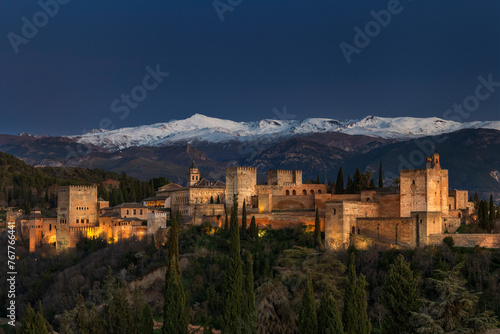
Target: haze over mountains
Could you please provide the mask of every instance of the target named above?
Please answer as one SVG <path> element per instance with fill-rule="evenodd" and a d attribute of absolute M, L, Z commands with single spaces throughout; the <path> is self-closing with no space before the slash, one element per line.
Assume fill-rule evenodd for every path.
<path fill-rule="evenodd" d="M 83 135 L 58 137 L 23 135 L 18 136 L 0 135 L 0 150 L 18 157 L 31 165 L 40 166 L 74 166 L 123 172 L 142 179 L 164 176 L 175 182 L 184 183 L 188 166 L 194 157 L 204 178 L 225 180 L 225 167 L 237 165 L 257 167 L 260 174 L 260 181 L 264 181 L 268 169 L 303 169 L 304 180 L 315 179 L 319 173 L 321 181 L 330 180 L 335 181 L 339 166 L 343 166 L 345 178 L 359 167 L 363 172 L 372 171 L 375 176 L 381 160 L 384 166 L 385 183 L 390 184 L 399 174 L 399 169 L 416 168 L 425 168 L 425 158 L 437 149 L 441 156 L 442 166 L 450 171 L 450 188 L 466 189 L 487 196 L 492 193 L 500 199 L 500 121 L 462 123 L 436 118 L 413 118 L 409 117 L 385 118 L 370 116 L 356 120 L 338 120 L 322 118 L 311 118 L 304 120 L 263 120 L 255 122 L 235 122 L 196 114 L 187 119 L 114 130 L 94 130 Z"/>

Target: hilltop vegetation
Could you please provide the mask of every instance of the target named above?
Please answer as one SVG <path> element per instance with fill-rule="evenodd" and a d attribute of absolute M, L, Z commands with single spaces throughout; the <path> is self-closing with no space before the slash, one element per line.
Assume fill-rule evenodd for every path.
<path fill-rule="evenodd" d="M 164 178 L 157 178 L 147 181 L 143 181 L 130 177 L 125 173 L 120 174 L 100 169 L 93 169 L 70 167 L 34 167 L 11 155 L 0 152 L 0 205 L 23 208 L 27 210 L 36 206 L 48 210 L 57 207 L 57 187 L 71 185 L 98 185 L 98 195 L 111 202 L 111 206 L 126 201 L 138 201 L 144 198 L 154 195 L 154 189 L 169 182 Z"/>

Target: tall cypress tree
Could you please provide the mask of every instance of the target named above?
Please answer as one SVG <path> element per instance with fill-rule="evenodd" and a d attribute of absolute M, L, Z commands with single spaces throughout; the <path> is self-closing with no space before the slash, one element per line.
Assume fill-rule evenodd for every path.
<path fill-rule="evenodd" d="M 337 177 L 337 180 L 335 184 L 335 192 L 336 194 L 340 194 L 344 193 L 344 180 L 342 167 L 340 167 Z"/>
<path fill-rule="evenodd" d="M 87 310 L 86 309 L 84 297 L 80 294 L 77 297 L 77 309 L 78 311 L 76 315 L 76 322 L 79 330 L 81 334 L 85 334 L 89 333 Z"/>
<path fill-rule="evenodd" d="M 250 225 L 249 229 L 249 233 L 251 238 L 255 238 L 255 240 L 258 236 L 258 229 L 256 223 L 255 216 L 252 216 Z"/>
<path fill-rule="evenodd" d="M 355 257 L 354 253 L 351 253 L 350 262 L 348 269 L 348 281 L 345 289 L 344 298 L 344 307 L 342 319 L 343 320 L 344 330 L 346 334 L 369 334 L 371 330 L 371 325 L 368 318 L 367 313 L 366 291 L 365 288 L 366 282 L 363 276 L 358 279 L 356 275 L 355 267 L 354 265 Z"/>
<path fill-rule="evenodd" d="M 106 333 L 113 334 L 133 334 L 134 325 L 129 303 L 126 298 L 126 292 L 124 288 L 115 291 L 112 299 L 105 312 Z"/>
<path fill-rule="evenodd" d="M 224 307 L 223 312 L 224 326 L 224 333 L 233 334 L 240 334 L 242 326 L 242 304 L 243 300 L 242 293 L 243 278 L 242 271 L 242 264 L 240 250 L 240 240 L 238 220 L 238 204 L 237 197 L 236 194 L 233 198 L 233 204 L 231 212 L 230 235 L 230 242 L 229 257 L 227 266 L 224 293 Z"/>
<path fill-rule="evenodd" d="M 379 174 L 378 186 L 379 188 L 383 188 L 383 174 L 382 165 L 382 161 L 380 161 Z"/>
<path fill-rule="evenodd" d="M 299 334 L 317 333 L 318 327 L 316 311 L 316 307 L 314 297 L 314 291 L 313 291 L 311 275 L 308 274 L 306 282 L 306 287 L 302 299 L 301 307 L 299 315 L 298 330 Z"/>
<path fill-rule="evenodd" d="M 246 207 L 245 198 L 243 202 L 242 213 L 242 233 L 245 233 L 247 226 L 247 218 Z"/>
<path fill-rule="evenodd" d="M 229 228 L 229 222 L 227 213 L 227 211 L 225 215 L 224 229 L 226 232 Z"/>
<path fill-rule="evenodd" d="M 20 334 L 30 334 L 35 333 L 35 312 L 33 308 L 32 308 L 30 304 L 28 304 L 28 306 L 26 310 L 26 312 L 23 318 L 21 328 L 19 331 Z"/>
<path fill-rule="evenodd" d="M 141 323 L 138 327 L 138 334 L 154 334 L 154 325 L 152 312 L 150 307 L 149 304 L 145 304 L 142 311 L 141 322 Z"/>
<path fill-rule="evenodd" d="M 243 308 L 242 312 L 243 322 L 243 328 L 242 333 L 254 334 L 257 333 L 257 311 L 255 303 L 254 281 L 253 268 L 253 259 L 251 253 L 247 252 L 245 255 L 244 272 L 245 274 L 243 288 Z"/>
<path fill-rule="evenodd" d="M 178 237 L 180 230 L 180 215 L 178 210 L 172 217 L 171 227 L 168 240 L 169 241 L 167 257 L 167 266 L 165 282 L 165 287 L 164 322 L 162 330 L 163 334 L 179 334 L 177 333 L 188 334 L 188 323 L 187 314 L 185 308 L 185 297 L 180 278 L 180 265 L 179 260 Z"/>
<path fill-rule="evenodd" d="M 395 263 L 391 264 L 389 274 L 386 279 L 381 300 L 388 313 L 384 323 L 389 333 L 396 333 L 411 332 L 412 328 L 410 321 L 411 312 L 418 312 L 421 305 L 420 300 L 420 296 L 418 292 L 418 281 L 414 276 L 409 264 L 405 260 L 401 253 L 396 259 Z"/>
<path fill-rule="evenodd" d="M 365 188 L 365 176 L 360 172 L 359 168 L 357 168 L 354 174 L 353 181 L 353 185 L 354 193 L 358 193 Z"/>
<path fill-rule="evenodd" d="M 353 194 L 354 192 L 354 185 L 352 180 L 350 176 L 351 175 L 348 175 L 346 187 L 346 193 L 349 194 Z"/>
<path fill-rule="evenodd" d="M 314 233 L 314 246 L 315 248 L 320 247 L 322 246 L 321 237 L 320 216 L 319 218 L 319 208 L 316 208 L 315 226 Z"/>
<path fill-rule="evenodd" d="M 336 303 L 330 293 L 325 292 L 321 298 L 320 307 L 318 313 L 318 334 L 343 334 L 344 331 L 340 314 Z"/>

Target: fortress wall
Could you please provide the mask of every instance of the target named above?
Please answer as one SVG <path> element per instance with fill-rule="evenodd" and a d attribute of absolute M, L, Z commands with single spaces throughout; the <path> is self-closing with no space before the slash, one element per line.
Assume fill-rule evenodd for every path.
<path fill-rule="evenodd" d="M 302 170 L 269 170 L 268 173 L 268 185 L 275 185 L 282 186 L 287 184 L 302 185 Z"/>
<path fill-rule="evenodd" d="M 351 233 L 357 233 L 356 219 L 362 217 L 375 217 L 379 216 L 379 207 L 378 203 L 348 202 L 326 202 L 325 216 L 325 241 L 327 249 L 344 249 L 349 245 Z"/>
<path fill-rule="evenodd" d="M 320 210 L 324 210 L 326 207 L 326 202 L 332 201 L 332 194 L 315 194 L 314 199 L 315 197 L 315 206 L 319 208 Z"/>
<path fill-rule="evenodd" d="M 305 195 L 301 195 L 299 196 L 272 196 L 272 210 L 315 210 L 315 196 Z"/>
<path fill-rule="evenodd" d="M 461 218 L 455 217 L 447 217 L 443 219 L 443 227 L 442 231 L 450 233 L 454 233 L 460 227 L 461 223 Z"/>
<path fill-rule="evenodd" d="M 385 217 L 400 217 L 400 194 L 385 194 L 383 195 L 375 195 L 375 201 L 379 203 L 380 207 L 380 213 Z"/>
<path fill-rule="evenodd" d="M 442 243 L 444 238 L 448 236 L 452 237 L 454 241 L 454 246 L 459 247 L 465 247 L 472 248 L 476 246 L 484 247 L 489 248 L 500 248 L 500 234 L 435 234 L 430 236 L 429 237 L 429 243 L 431 244 L 438 245 Z"/>
<path fill-rule="evenodd" d="M 331 197 L 331 201 L 335 202 L 348 201 L 352 201 L 361 202 L 361 195 L 359 194 L 332 194 Z"/>
<path fill-rule="evenodd" d="M 409 246 L 415 246 L 415 230 L 412 218 L 406 218 L 387 217 L 383 218 L 357 218 L 357 226 L 360 235 L 372 238 L 376 240 L 388 243 Z"/>
<path fill-rule="evenodd" d="M 225 215 L 224 204 L 198 204 L 194 206 L 193 215 L 193 223 L 194 225 L 198 225 L 202 224 L 205 220 L 205 216 L 218 216 L 225 217 Z"/>

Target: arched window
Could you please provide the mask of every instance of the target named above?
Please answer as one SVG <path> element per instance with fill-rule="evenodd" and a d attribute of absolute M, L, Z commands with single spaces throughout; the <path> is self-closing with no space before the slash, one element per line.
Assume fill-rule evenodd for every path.
<path fill-rule="evenodd" d="M 295 195 L 296 195 L 296 190 L 293 190 L 292 194 Z"/>
<path fill-rule="evenodd" d="M 76 219 L 76 223 L 78 224 L 79 223 L 79 219 Z"/>
<path fill-rule="evenodd" d="M 307 195 L 307 191 L 305 188 L 303 191 L 303 195 Z"/>
<path fill-rule="evenodd" d="M 318 190 L 318 194 L 322 194 L 322 191 L 320 190 Z"/>
<path fill-rule="evenodd" d="M 352 234 L 355 234 L 355 226 L 352 226 Z"/>
<path fill-rule="evenodd" d="M 289 190 L 286 190 L 286 196 L 289 196 L 290 194 Z"/>
<path fill-rule="evenodd" d="M 333 209 L 333 214 L 336 215 L 336 208 Z"/>
<path fill-rule="evenodd" d="M 314 190 L 311 189 L 310 191 L 310 195 L 314 195 Z"/>

